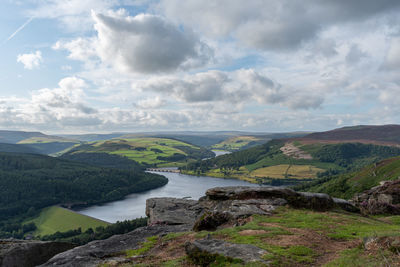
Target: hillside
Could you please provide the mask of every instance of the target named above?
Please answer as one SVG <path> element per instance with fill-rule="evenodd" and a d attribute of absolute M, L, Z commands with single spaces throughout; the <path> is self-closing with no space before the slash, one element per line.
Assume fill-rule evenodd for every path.
<path fill-rule="evenodd" d="M 69 157 L 72 155 L 84 153 L 105 153 L 122 156 L 140 163 L 148 165 L 167 166 L 173 166 L 180 163 L 184 163 L 190 160 L 197 160 L 208 157 L 212 157 L 214 153 L 206 149 L 180 141 L 173 139 L 148 137 L 138 138 L 127 138 L 125 139 L 114 139 L 83 144 L 74 148 L 65 154 L 64 157 Z"/>
<path fill-rule="evenodd" d="M 327 193 L 333 196 L 348 199 L 352 198 L 354 194 L 359 193 L 378 185 L 382 181 L 394 180 L 400 178 L 400 157 L 396 157 L 383 160 L 365 167 L 359 171 L 341 175 L 339 176 L 328 177 L 316 182 L 296 187 L 296 189 L 315 192 Z"/>
<path fill-rule="evenodd" d="M 7 236 L 7 233 L 19 232 L 17 236 L 24 233 L 17 230 L 21 228 L 20 221 L 8 222 L 7 220 L 35 215 L 42 208 L 57 204 L 64 204 L 67 206 L 96 204 L 120 199 L 128 194 L 152 189 L 165 185 L 168 181 L 165 177 L 155 174 L 145 173 L 140 170 L 121 170 L 96 167 L 89 165 L 40 155 L 28 154 L 0 153 L 0 203 L 0 236 Z M 11 222 L 15 226 L 9 228 Z"/>
<path fill-rule="evenodd" d="M 109 225 L 109 223 L 81 214 L 75 212 L 61 207 L 56 206 L 52 206 L 42 210 L 36 218 L 29 220 L 23 223 L 29 223 L 33 222 L 37 227 L 33 234 L 42 236 L 47 235 L 53 234 L 58 231 L 60 232 L 64 232 L 81 228 L 82 231 L 86 231 L 90 228 L 95 229 L 96 227 Z"/>
<path fill-rule="evenodd" d="M 391 146 L 382 146 L 369 144 L 353 143 L 325 144 L 318 143 L 310 144 L 305 144 L 300 141 L 277 140 L 273 140 L 265 144 L 229 154 L 220 156 L 209 160 L 193 162 L 181 167 L 182 172 L 194 175 L 207 175 L 217 177 L 227 177 L 236 178 L 259 183 L 271 183 L 275 185 L 291 183 L 296 183 L 300 181 L 306 181 L 358 169 L 366 165 L 386 158 L 400 155 L 400 148 Z"/>
<path fill-rule="evenodd" d="M 240 150 L 248 148 L 254 146 L 262 144 L 270 140 L 270 138 L 269 137 L 261 136 L 236 136 L 225 140 L 217 144 L 214 144 L 211 148 L 215 150 L 220 150 L 231 151 L 231 152 Z"/>
<path fill-rule="evenodd" d="M 150 225 L 122 235 L 88 244 L 55 256 L 42 266 L 57 266 L 67 262 L 72 266 L 198 266 L 250 266 L 254 267 L 269 266 L 273 267 L 340 266 L 354 266 L 358 267 L 373 266 L 397 266 L 400 261 L 399 230 L 400 216 L 379 216 L 371 217 L 361 216 L 352 204 L 343 200 L 334 199 L 324 194 L 301 193 L 285 188 L 261 187 L 220 187 L 207 190 L 206 195 L 197 201 L 185 199 L 163 198 L 147 199 L 146 212 Z"/>
<path fill-rule="evenodd" d="M 324 132 L 318 132 L 312 133 L 301 138 L 295 138 L 304 143 L 316 143 L 314 142 L 329 143 L 357 142 L 371 144 L 392 145 L 400 145 L 400 125 L 393 125 L 371 126 L 367 126 L 361 125 L 359 126 L 345 127 Z"/>

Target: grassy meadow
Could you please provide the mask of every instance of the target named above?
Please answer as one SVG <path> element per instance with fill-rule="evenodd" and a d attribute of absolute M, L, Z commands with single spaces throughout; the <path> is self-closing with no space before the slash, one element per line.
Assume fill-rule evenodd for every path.
<path fill-rule="evenodd" d="M 37 228 L 34 234 L 42 236 L 52 234 L 58 231 L 63 232 L 80 228 L 84 231 L 90 228 L 94 229 L 99 226 L 105 226 L 109 225 L 109 223 L 81 214 L 75 212 L 58 206 L 52 206 L 42 210 L 39 216 L 33 219 L 26 221 L 26 223 L 32 222 L 36 224 Z"/>

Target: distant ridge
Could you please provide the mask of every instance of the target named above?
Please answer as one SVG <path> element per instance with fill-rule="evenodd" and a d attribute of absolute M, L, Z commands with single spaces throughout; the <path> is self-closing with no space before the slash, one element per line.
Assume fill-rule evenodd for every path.
<path fill-rule="evenodd" d="M 40 132 L 32 132 L 16 131 L 0 130 L 0 143 L 16 144 L 17 143 L 20 141 L 30 138 L 35 137 L 46 137 L 46 135 Z"/>
<path fill-rule="evenodd" d="M 323 132 L 317 132 L 309 134 L 303 137 L 293 139 L 307 143 L 333 143 L 352 142 L 369 143 L 373 144 L 390 145 L 400 145 L 400 125 L 390 124 L 392 125 L 364 125 L 345 127 Z"/>

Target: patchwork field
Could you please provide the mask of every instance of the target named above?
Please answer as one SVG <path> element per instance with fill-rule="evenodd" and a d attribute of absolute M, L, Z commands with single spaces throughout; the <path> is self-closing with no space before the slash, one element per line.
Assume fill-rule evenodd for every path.
<path fill-rule="evenodd" d="M 267 141 L 271 139 L 253 136 L 236 136 L 238 137 L 233 137 L 223 141 L 219 143 L 212 146 L 212 149 L 217 150 L 236 151 L 250 146 L 251 144 L 256 145 L 267 142 Z"/>
<path fill-rule="evenodd" d="M 76 147 L 67 153 L 86 153 L 101 152 L 123 156 L 140 163 L 155 165 L 160 164 L 164 166 L 168 164 L 172 166 L 179 162 L 185 162 L 190 159 L 201 159 L 205 157 L 214 155 L 211 151 L 180 141 L 172 139 L 164 138 L 142 137 L 144 138 L 135 138 L 113 139 L 104 141 L 92 142 Z"/>
<path fill-rule="evenodd" d="M 282 178 L 303 179 L 307 179 L 316 178 L 318 172 L 322 172 L 326 170 L 310 165 L 295 165 L 282 164 L 278 165 L 257 169 L 250 173 L 251 176 L 259 177 Z"/>
<path fill-rule="evenodd" d="M 28 221 L 25 223 L 35 222 L 37 229 L 34 234 L 42 236 L 52 234 L 58 231 L 63 232 L 74 229 L 81 228 L 83 232 L 89 228 L 94 229 L 99 226 L 105 226 L 109 225 L 109 223 L 84 215 L 80 214 L 70 210 L 56 206 L 52 206 L 44 209 L 37 218 Z"/>

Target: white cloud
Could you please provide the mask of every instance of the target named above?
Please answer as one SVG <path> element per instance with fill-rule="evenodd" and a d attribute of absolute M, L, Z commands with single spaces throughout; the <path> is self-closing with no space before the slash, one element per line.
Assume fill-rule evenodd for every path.
<path fill-rule="evenodd" d="M 165 105 L 166 104 L 166 100 L 162 99 L 160 96 L 156 96 L 152 98 L 148 98 L 140 100 L 136 103 L 133 104 L 135 108 L 136 107 L 142 109 L 157 109 Z"/>
<path fill-rule="evenodd" d="M 98 14 L 93 11 L 92 16 L 95 22 L 94 26 L 98 33 L 97 52 L 101 59 L 122 71 L 129 72 L 149 73 L 166 72 L 174 71 L 180 68 L 185 68 L 191 61 L 199 59 L 205 62 L 204 55 L 199 54 L 205 51 L 206 45 L 199 40 L 194 34 L 189 31 L 185 31 L 167 21 L 161 17 L 155 15 L 145 14 L 140 14 L 134 17 L 126 16 L 126 14 L 115 13 L 111 15 Z"/>
<path fill-rule="evenodd" d="M 25 69 L 27 69 L 31 70 L 35 68 L 38 68 L 43 61 L 41 51 L 36 51 L 35 53 L 21 54 L 20 53 L 17 57 L 17 62 L 19 62 L 23 64 Z"/>

